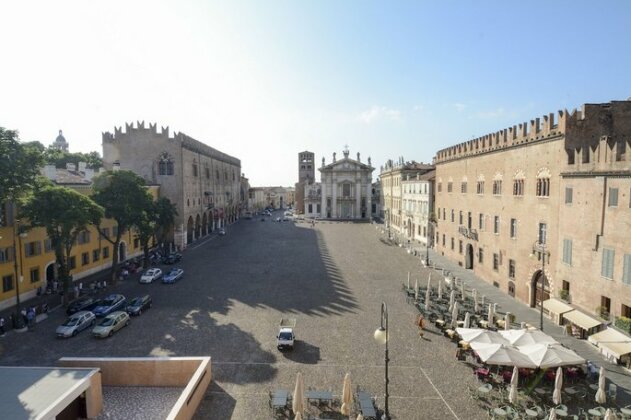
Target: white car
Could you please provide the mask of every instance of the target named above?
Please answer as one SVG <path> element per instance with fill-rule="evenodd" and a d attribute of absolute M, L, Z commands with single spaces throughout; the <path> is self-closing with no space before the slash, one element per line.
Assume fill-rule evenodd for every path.
<path fill-rule="evenodd" d="M 161 278 L 163 274 L 161 269 L 157 268 L 151 268 L 149 269 L 143 273 L 140 279 L 140 283 L 151 283 L 155 280 L 157 280 Z"/>
<path fill-rule="evenodd" d="M 77 335 L 82 330 L 94 325 L 96 321 L 96 317 L 92 312 L 86 311 L 81 311 L 72 315 L 67 319 L 65 323 L 60 326 L 56 329 L 56 335 L 62 338 L 73 337 Z"/>

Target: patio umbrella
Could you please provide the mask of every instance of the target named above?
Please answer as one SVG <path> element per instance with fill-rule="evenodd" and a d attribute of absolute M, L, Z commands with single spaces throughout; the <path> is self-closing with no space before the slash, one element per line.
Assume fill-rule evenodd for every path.
<path fill-rule="evenodd" d="M 490 303 L 488 307 L 488 312 L 487 319 L 489 326 L 493 325 L 494 321 L 494 316 L 493 307 Z"/>
<path fill-rule="evenodd" d="M 466 328 L 470 328 L 470 313 L 467 311 L 465 314 L 463 327 Z"/>
<path fill-rule="evenodd" d="M 296 414 L 294 418 L 294 420 L 303 420 L 302 414 L 300 412 L 296 413 Z"/>
<path fill-rule="evenodd" d="M 499 333 L 512 344 L 516 346 L 526 346 L 540 344 L 538 345 L 549 344 L 557 344 L 557 341 L 552 337 L 537 329 L 533 330 L 521 329 L 512 329 L 507 331 L 502 331 Z"/>
<path fill-rule="evenodd" d="M 418 301 L 419 299 L 419 290 L 418 283 L 418 279 L 419 278 L 415 279 L 415 300 Z"/>
<path fill-rule="evenodd" d="M 452 317 L 451 324 L 452 328 L 457 328 L 457 320 L 459 311 L 459 307 L 458 302 L 455 302 L 452 311 Z"/>
<path fill-rule="evenodd" d="M 536 364 L 525 355 L 519 351 L 516 347 L 503 344 L 492 344 L 480 343 L 474 341 L 470 343 L 471 348 L 476 351 L 479 357 L 484 363 L 496 365 L 511 366 L 516 366 L 520 368 L 537 368 Z"/>
<path fill-rule="evenodd" d="M 340 413 L 346 416 L 350 415 L 350 411 L 352 403 L 353 398 L 352 397 L 352 391 L 350 375 L 349 373 L 346 373 L 343 383 L 342 400 L 342 405 L 340 411 Z"/>
<path fill-rule="evenodd" d="M 296 419 L 302 419 L 302 413 L 304 410 L 304 385 L 302 373 L 299 371 L 296 378 L 296 382 L 293 395 L 292 404 L 292 410 L 296 415 Z"/>
<path fill-rule="evenodd" d="M 425 301 L 425 310 L 428 311 L 430 310 L 430 300 L 431 296 L 430 295 L 431 290 L 429 287 L 426 292 Z"/>
<path fill-rule="evenodd" d="M 359 414 L 358 415 L 356 420 L 364 420 L 364 418 L 362 414 L 361 413 Z"/>
<path fill-rule="evenodd" d="M 610 408 L 607 408 L 607 409 L 605 413 L 604 420 L 613 420 L 617 419 L 616 415 L 614 414 Z"/>
<path fill-rule="evenodd" d="M 552 407 L 549 415 L 548 420 L 557 420 L 556 411 L 554 407 Z"/>
<path fill-rule="evenodd" d="M 453 289 L 450 294 L 449 307 L 449 311 L 450 313 L 453 309 L 453 308 L 455 301 L 455 292 Z"/>
<path fill-rule="evenodd" d="M 525 346 L 518 346 L 519 350 L 533 361 L 539 368 L 544 369 L 569 365 L 577 365 L 585 363 L 585 359 L 578 355 L 572 350 L 557 343 L 551 344 L 537 344 Z"/>
<path fill-rule="evenodd" d="M 561 395 L 561 391 L 563 380 L 563 372 L 561 367 L 558 367 L 557 370 L 555 380 L 555 386 L 553 394 L 553 401 L 555 405 L 557 405 L 561 404 L 562 400 Z"/>
<path fill-rule="evenodd" d="M 443 281 L 441 278 L 438 282 L 438 289 L 437 291 L 438 299 L 442 299 L 443 287 Z"/>
<path fill-rule="evenodd" d="M 479 328 L 457 328 L 456 331 L 461 338 L 465 341 L 471 343 L 476 342 L 482 344 L 504 344 L 508 345 L 510 343 L 497 332 Z"/>
<path fill-rule="evenodd" d="M 595 401 L 600 404 L 605 404 L 606 402 L 605 383 L 605 374 L 604 367 L 601 366 L 599 374 L 598 388 L 597 392 L 595 396 Z"/>
<path fill-rule="evenodd" d="M 477 313 L 479 308 L 478 307 L 477 290 L 475 289 L 472 290 L 472 295 L 474 307 L 474 312 Z"/>
<path fill-rule="evenodd" d="M 517 392 L 518 381 L 518 377 L 519 375 L 517 366 L 515 366 L 513 370 L 513 371 L 510 384 L 509 401 L 512 404 L 516 404 L 517 400 L 518 390 Z"/>
<path fill-rule="evenodd" d="M 510 330 L 510 317 L 511 313 L 509 312 L 508 311 L 505 315 L 505 330 Z"/>

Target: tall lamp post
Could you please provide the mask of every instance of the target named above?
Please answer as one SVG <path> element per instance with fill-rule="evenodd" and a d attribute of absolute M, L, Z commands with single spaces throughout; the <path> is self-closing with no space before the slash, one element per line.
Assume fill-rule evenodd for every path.
<path fill-rule="evenodd" d="M 546 242 L 538 240 L 533 244 L 533 248 L 532 253 L 530 256 L 532 259 L 537 253 L 540 257 L 542 263 L 541 267 L 540 284 L 541 282 L 540 291 L 541 292 L 540 299 L 540 330 L 543 331 L 543 301 L 545 289 L 545 284 L 546 280 L 545 271 L 546 257 L 550 258 L 549 257 L 549 253 L 546 248 Z M 536 291 L 535 294 L 536 297 Z"/>
<path fill-rule="evenodd" d="M 14 264 L 14 268 L 16 283 L 16 312 L 14 318 L 14 328 L 22 328 L 23 322 L 20 311 L 20 307 L 21 303 L 20 298 L 20 284 L 22 280 L 23 263 L 22 262 L 22 238 L 27 236 L 25 232 L 20 232 L 19 220 L 15 219 L 13 225 L 13 242 Z M 19 271 L 18 268 L 18 257 L 19 259 Z"/>
<path fill-rule="evenodd" d="M 384 409 L 384 413 L 381 420 L 390 420 L 388 402 L 389 398 L 388 387 L 389 382 L 388 373 L 388 364 L 389 360 L 388 351 L 388 315 L 386 303 L 382 301 L 381 308 L 380 327 L 374 332 L 374 337 L 377 342 L 381 344 L 385 344 L 385 390 Z"/>

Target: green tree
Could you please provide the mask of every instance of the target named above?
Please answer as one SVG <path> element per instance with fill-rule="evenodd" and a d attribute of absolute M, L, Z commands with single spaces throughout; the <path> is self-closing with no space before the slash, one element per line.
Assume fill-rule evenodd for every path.
<path fill-rule="evenodd" d="M 36 147 L 28 147 L 18 141 L 18 135 L 17 131 L 4 129 L 0 126 L 0 204 L 8 200 L 13 201 L 17 200 L 27 192 L 33 188 L 39 175 L 39 170 L 43 162 L 43 157 Z"/>
<path fill-rule="evenodd" d="M 152 202 L 150 207 L 141 213 L 134 225 L 136 231 L 136 235 L 139 240 L 143 250 L 144 258 L 143 264 L 146 269 L 149 264 L 149 244 L 152 238 L 158 243 L 163 246 L 173 226 L 175 217 L 177 215 L 177 211 L 175 207 L 168 198 L 162 197 L 156 201 Z"/>
<path fill-rule="evenodd" d="M 155 233 L 158 244 L 162 247 L 167 243 L 173 230 L 175 219 L 178 214 L 176 206 L 166 197 L 160 197 L 155 203 L 156 225 Z"/>
<path fill-rule="evenodd" d="M 45 228 L 54 250 L 58 269 L 58 275 L 62 282 L 65 297 L 68 297 L 71 284 L 71 280 L 69 263 L 72 249 L 80 233 L 87 230 L 89 225 L 98 225 L 104 214 L 104 210 L 90 198 L 74 190 L 64 187 L 47 185 L 39 189 L 34 190 L 33 194 L 27 198 L 21 208 L 23 216 L 27 217 L 29 221 L 29 227 L 41 227 Z M 66 299 L 67 304 L 70 299 Z"/>
<path fill-rule="evenodd" d="M 111 235 L 107 235 L 102 228 L 98 227 L 101 236 L 114 245 L 111 273 L 112 284 L 116 284 L 120 245 L 122 235 L 135 225 L 142 216 L 143 212 L 150 208 L 152 204 L 152 198 L 145 186 L 144 179 L 130 171 L 121 170 L 117 171 L 108 171 L 98 176 L 93 179 L 93 200 L 105 209 L 105 217 L 116 220 L 117 228 Z"/>
<path fill-rule="evenodd" d="M 67 163 L 73 163 L 77 168 L 79 162 L 85 162 L 87 167 L 96 169 L 102 166 L 102 159 L 98 152 L 94 151 L 87 153 L 88 154 L 79 152 L 75 153 L 64 152 L 51 146 L 43 151 L 46 163 L 54 165 L 58 168 L 65 168 Z"/>

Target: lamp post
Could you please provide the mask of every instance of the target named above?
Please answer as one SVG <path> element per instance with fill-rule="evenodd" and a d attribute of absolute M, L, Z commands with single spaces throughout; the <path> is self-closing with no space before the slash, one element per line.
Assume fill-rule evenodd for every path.
<path fill-rule="evenodd" d="M 546 248 L 546 242 L 537 240 L 533 245 L 533 252 L 530 257 L 534 257 L 535 253 L 539 253 L 542 262 L 541 271 L 540 281 L 541 285 L 540 290 L 541 294 L 540 299 L 540 330 L 543 331 L 543 302 L 545 287 L 545 280 L 546 282 L 545 273 L 545 265 L 546 257 L 549 257 L 549 254 Z M 536 291 L 535 294 L 536 297 Z"/>
<path fill-rule="evenodd" d="M 384 409 L 384 413 L 381 420 L 389 420 L 389 414 L 388 401 L 389 397 L 388 388 L 389 381 L 388 374 L 388 364 L 389 360 L 388 351 L 388 315 L 386 303 L 382 301 L 381 308 L 380 327 L 374 332 L 374 337 L 377 342 L 381 344 L 385 344 L 385 390 Z"/>
<path fill-rule="evenodd" d="M 20 310 L 21 301 L 20 300 L 20 284 L 22 280 L 22 274 L 23 268 L 21 248 L 22 250 L 22 243 L 21 238 L 26 237 L 26 233 L 20 231 L 19 224 L 19 220 L 15 219 L 13 225 L 13 242 L 14 264 L 14 268 L 16 283 L 16 308 L 13 328 L 22 328 L 22 320 Z M 19 271 L 18 268 L 18 257 L 19 259 Z"/>

